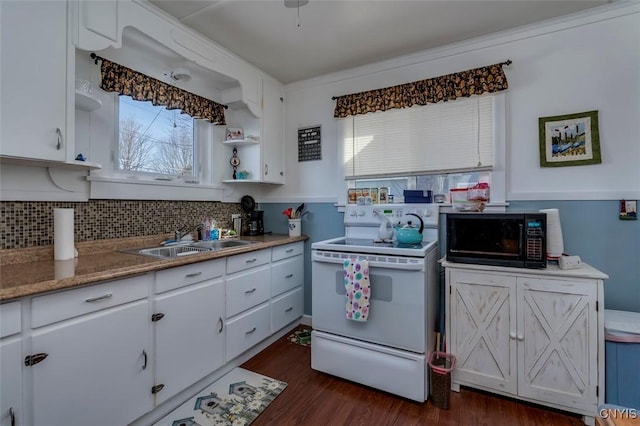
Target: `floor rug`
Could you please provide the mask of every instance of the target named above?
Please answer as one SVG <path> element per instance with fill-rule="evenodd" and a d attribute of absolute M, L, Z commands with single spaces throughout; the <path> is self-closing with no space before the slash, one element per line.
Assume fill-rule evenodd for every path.
<path fill-rule="evenodd" d="M 171 426 L 248 425 L 286 388 L 287 383 L 277 380 L 240 368 L 235 368 L 159 421 L 156 425 Z"/>
<path fill-rule="evenodd" d="M 293 343 L 304 346 L 311 346 L 311 329 L 300 329 L 302 330 L 297 330 L 288 336 L 288 340 Z"/>

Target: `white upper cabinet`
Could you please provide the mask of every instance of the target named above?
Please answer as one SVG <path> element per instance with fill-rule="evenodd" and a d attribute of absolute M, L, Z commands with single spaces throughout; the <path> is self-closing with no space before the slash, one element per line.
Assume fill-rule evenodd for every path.
<path fill-rule="evenodd" d="M 284 140 L 283 136 L 284 118 L 284 97 L 282 85 L 265 78 L 262 87 L 262 101 L 263 105 L 262 122 L 262 181 L 270 183 L 284 184 Z"/>
<path fill-rule="evenodd" d="M 77 30 L 75 33 L 75 45 L 85 50 L 101 50 L 115 44 L 119 44 L 120 38 L 117 27 L 118 17 L 118 1 L 112 0 L 96 0 L 92 1 L 79 1 L 77 17 L 78 21 Z"/>
<path fill-rule="evenodd" d="M 74 158 L 73 147 L 73 115 L 67 106 L 73 105 L 74 88 L 68 81 L 69 62 L 73 59 L 73 51 L 67 41 L 67 3 L 62 1 L 1 1 L 0 6 L 1 31 L 0 114 L 0 155 L 5 156 L 63 162 L 68 158 Z M 73 68 L 71 68 L 71 81 L 73 81 Z"/>

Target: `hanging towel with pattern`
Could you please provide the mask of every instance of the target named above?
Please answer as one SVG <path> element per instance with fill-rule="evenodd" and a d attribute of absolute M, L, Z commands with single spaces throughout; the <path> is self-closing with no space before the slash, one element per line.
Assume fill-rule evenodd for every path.
<path fill-rule="evenodd" d="M 352 258 L 343 262 L 344 276 L 344 281 L 346 292 L 346 318 L 351 320 L 363 322 L 367 321 L 369 313 L 370 301 L 369 265 L 367 260 Z"/>

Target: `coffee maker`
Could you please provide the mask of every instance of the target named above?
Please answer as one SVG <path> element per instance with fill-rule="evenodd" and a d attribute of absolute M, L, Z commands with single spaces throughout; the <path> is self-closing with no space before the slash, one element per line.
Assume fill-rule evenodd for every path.
<path fill-rule="evenodd" d="M 264 211 L 254 210 L 249 212 L 248 230 L 246 235 L 251 236 L 258 236 L 264 234 L 264 224 L 263 219 Z"/>

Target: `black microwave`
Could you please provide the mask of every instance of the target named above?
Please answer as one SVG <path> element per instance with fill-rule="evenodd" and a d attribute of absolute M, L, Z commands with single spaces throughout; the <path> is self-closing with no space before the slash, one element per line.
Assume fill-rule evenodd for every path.
<path fill-rule="evenodd" d="M 446 257 L 448 261 L 455 262 L 528 268 L 537 269 L 546 268 L 546 213 L 448 213 L 446 217 Z"/>

